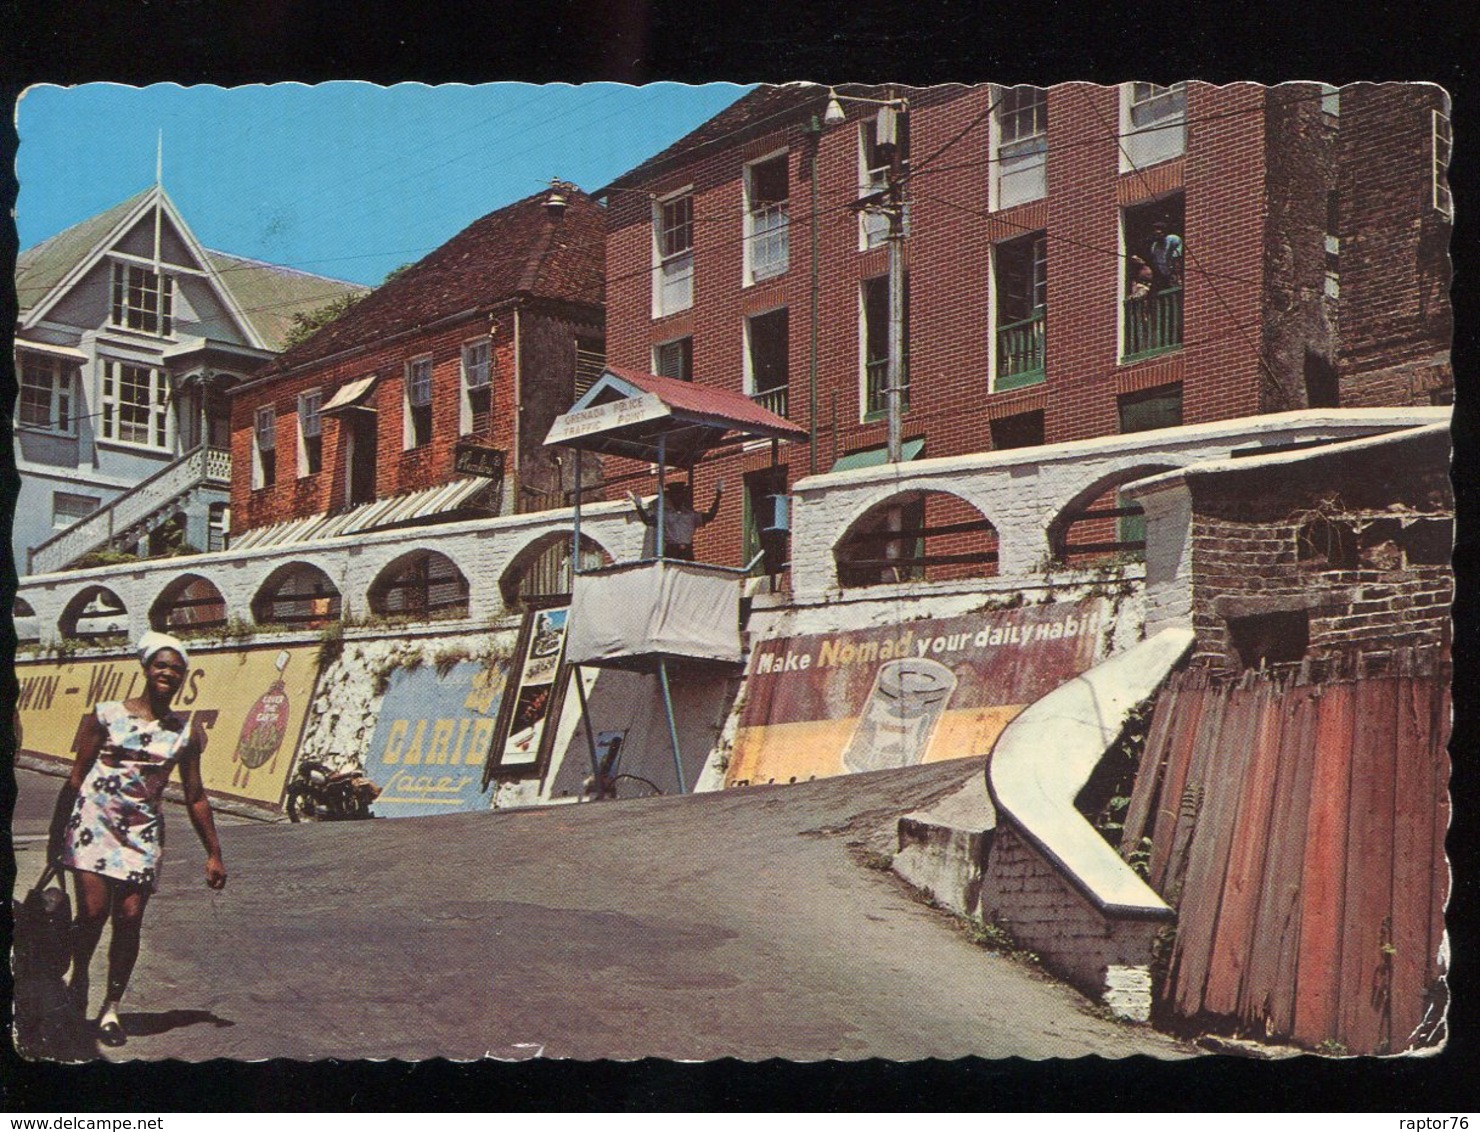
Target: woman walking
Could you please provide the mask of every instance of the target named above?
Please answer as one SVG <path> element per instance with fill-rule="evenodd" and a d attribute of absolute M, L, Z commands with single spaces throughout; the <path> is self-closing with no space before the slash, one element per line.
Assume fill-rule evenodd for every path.
<path fill-rule="evenodd" d="M 137 958 L 143 913 L 157 884 L 164 841 L 163 794 L 171 769 L 178 764 L 189 815 L 207 854 L 206 883 L 213 889 L 222 889 L 227 877 L 210 806 L 201 778 L 200 758 L 207 741 L 200 724 L 189 726 L 170 706 L 186 677 L 188 654 L 179 639 L 150 631 L 138 643 L 145 680 L 144 695 L 123 701 L 98 703 L 81 728 L 74 767 L 59 796 L 50 831 L 48 859 L 74 872 L 78 906 L 72 932 L 70 991 L 78 1009 L 86 1015 L 90 962 L 106 922 L 112 921 L 106 993 L 97 1023 L 99 1040 L 114 1047 L 126 1039 L 117 1012 Z"/>

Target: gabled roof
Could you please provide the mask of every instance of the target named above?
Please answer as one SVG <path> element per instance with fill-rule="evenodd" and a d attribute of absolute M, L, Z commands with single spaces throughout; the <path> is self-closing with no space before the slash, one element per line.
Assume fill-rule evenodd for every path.
<path fill-rule="evenodd" d="M 294 314 L 313 310 L 347 293 L 364 293 L 367 287 L 204 248 L 198 242 L 163 190 L 156 185 L 21 252 L 17 259 L 16 284 L 20 320 L 25 320 L 56 301 L 68 283 L 81 277 L 157 200 L 179 235 L 220 290 L 227 309 L 243 323 L 248 338 L 271 352 L 281 351 Z"/>
<path fill-rule="evenodd" d="M 290 350 L 258 376 L 264 378 L 334 354 L 378 343 L 399 332 L 411 331 L 461 313 L 485 310 L 507 300 L 522 296 L 597 306 L 603 302 L 605 258 L 603 209 L 593 199 L 572 186 L 560 189 L 569 204 L 560 220 L 552 220 L 545 207 L 549 189 L 483 216 L 431 253 L 393 277 L 339 318 Z"/>
<path fill-rule="evenodd" d="M 568 412 L 557 417 L 544 443 L 624 456 L 650 462 L 657 461 L 660 436 L 666 465 L 688 467 L 730 436 L 800 441 L 810 437 L 805 429 L 759 405 L 746 394 L 608 365 L 602 375 Z"/>
<path fill-rule="evenodd" d="M 154 191 L 150 188 L 94 216 L 84 220 L 19 253 L 17 258 L 15 282 L 19 313 L 23 317 L 51 292 L 53 288 L 119 226 Z"/>

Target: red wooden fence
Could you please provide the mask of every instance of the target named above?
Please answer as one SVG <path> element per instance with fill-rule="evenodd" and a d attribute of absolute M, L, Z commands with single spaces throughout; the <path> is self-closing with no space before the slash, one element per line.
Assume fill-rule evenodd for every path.
<path fill-rule="evenodd" d="M 1178 675 L 1159 698 L 1126 818 L 1123 849 L 1128 854 L 1149 838 L 1149 882 L 1178 912 L 1177 936 L 1157 990 L 1159 1010 L 1194 1024 L 1314 1046 L 1336 1042 L 1352 1053 L 1398 1052 L 1427 1042 L 1442 1006 L 1441 938 L 1449 878 L 1443 843 L 1448 821 L 1449 680 L 1447 673 L 1410 671 L 1309 684 L 1296 675 L 1249 674 L 1239 681 L 1220 680 L 1198 669 Z"/>

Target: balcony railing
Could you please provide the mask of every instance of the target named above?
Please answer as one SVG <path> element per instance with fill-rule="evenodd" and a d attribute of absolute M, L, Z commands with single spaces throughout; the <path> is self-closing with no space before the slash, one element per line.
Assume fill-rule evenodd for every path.
<path fill-rule="evenodd" d="M 774 388 L 750 394 L 751 399 L 758 405 L 784 418 L 788 415 L 789 399 L 789 386 L 783 385 Z"/>
<path fill-rule="evenodd" d="M 752 278 L 759 280 L 785 273 L 789 265 L 789 219 L 787 202 L 781 201 L 756 206 L 749 214 L 749 255 Z"/>
<path fill-rule="evenodd" d="M 1141 298 L 1125 299 L 1124 344 L 1123 360 L 1132 360 L 1179 348 L 1183 339 L 1183 293 L 1180 285 L 1153 292 Z"/>
<path fill-rule="evenodd" d="M 1028 318 L 1002 325 L 997 329 L 997 371 L 995 387 L 1000 390 L 1042 382 L 1046 377 L 1045 358 L 1045 313 L 1041 308 Z"/>
<path fill-rule="evenodd" d="M 877 416 L 886 413 L 888 405 L 888 359 L 874 359 L 866 362 L 865 416 Z M 901 410 L 907 410 L 909 406 L 909 389 L 910 383 L 908 361 L 906 357 L 902 371 L 900 400 Z"/>
<path fill-rule="evenodd" d="M 144 527 L 198 487 L 222 488 L 230 485 L 230 451 L 199 446 L 98 509 L 30 550 L 27 572 L 33 574 L 48 573 L 60 569 L 85 554 L 103 547 L 116 537 Z"/>

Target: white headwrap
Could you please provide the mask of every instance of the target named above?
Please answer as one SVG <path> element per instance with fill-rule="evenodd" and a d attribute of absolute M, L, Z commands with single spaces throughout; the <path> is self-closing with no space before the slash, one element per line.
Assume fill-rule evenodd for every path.
<path fill-rule="evenodd" d="M 138 652 L 140 663 L 146 665 L 155 654 L 163 649 L 175 650 L 188 666 L 189 660 L 187 650 L 180 640 L 170 635 L 151 630 L 142 635 L 138 643 Z"/>

